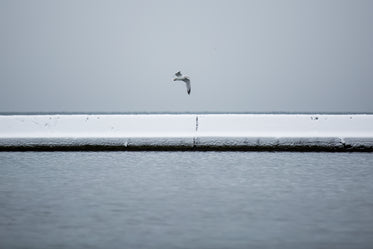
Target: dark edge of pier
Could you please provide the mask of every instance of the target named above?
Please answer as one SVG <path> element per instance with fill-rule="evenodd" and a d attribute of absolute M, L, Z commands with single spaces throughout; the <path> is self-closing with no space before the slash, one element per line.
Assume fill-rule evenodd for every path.
<path fill-rule="evenodd" d="M 38 151 L 42 152 L 65 151 L 138 151 L 239 151 L 243 152 L 248 151 L 284 152 L 359 152 L 373 152 L 373 146 L 331 146 L 309 145 L 296 145 L 292 146 L 286 145 L 256 146 L 234 146 L 198 145 L 191 146 L 187 145 L 169 145 L 165 146 L 159 145 L 144 145 L 138 146 L 134 145 L 130 146 L 116 145 L 24 145 L 22 146 L 0 146 L 0 151 L 3 152 L 21 152 L 32 151 L 36 152 Z"/>

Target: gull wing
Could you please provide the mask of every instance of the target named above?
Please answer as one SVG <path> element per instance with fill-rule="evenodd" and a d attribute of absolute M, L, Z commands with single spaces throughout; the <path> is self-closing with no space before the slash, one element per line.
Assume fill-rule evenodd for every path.
<path fill-rule="evenodd" d="M 175 76 L 180 77 L 182 76 L 181 72 L 179 70 L 176 74 L 175 72 Z"/>
<path fill-rule="evenodd" d="M 187 92 L 189 96 L 191 91 L 191 86 L 190 81 L 191 80 L 188 79 L 184 80 L 186 84 Z"/>

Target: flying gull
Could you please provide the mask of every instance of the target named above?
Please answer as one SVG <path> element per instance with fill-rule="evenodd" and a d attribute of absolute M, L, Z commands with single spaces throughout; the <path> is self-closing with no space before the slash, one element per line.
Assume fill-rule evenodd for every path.
<path fill-rule="evenodd" d="M 184 81 L 186 84 L 187 92 L 189 96 L 191 91 L 191 86 L 189 77 L 187 76 L 183 76 L 181 72 L 179 71 L 176 73 L 175 74 L 176 78 L 172 79 L 175 81 Z"/>

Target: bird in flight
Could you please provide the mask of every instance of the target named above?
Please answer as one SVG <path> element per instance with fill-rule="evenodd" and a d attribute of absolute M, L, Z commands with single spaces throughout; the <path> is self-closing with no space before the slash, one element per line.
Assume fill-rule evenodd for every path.
<path fill-rule="evenodd" d="M 176 77 L 172 80 L 177 81 L 184 81 L 186 84 L 187 91 L 188 95 L 190 95 L 191 89 L 191 85 L 189 77 L 187 76 L 182 75 L 182 74 L 179 70 L 175 75 Z"/>

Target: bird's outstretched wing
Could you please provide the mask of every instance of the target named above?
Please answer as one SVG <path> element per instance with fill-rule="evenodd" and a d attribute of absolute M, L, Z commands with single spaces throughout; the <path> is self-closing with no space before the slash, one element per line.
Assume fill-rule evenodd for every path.
<path fill-rule="evenodd" d="M 179 70 L 176 74 L 175 72 L 175 76 L 180 77 L 182 76 L 181 72 Z"/>
<path fill-rule="evenodd" d="M 188 95 L 190 95 L 191 91 L 191 87 L 190 80 L 188 79 L 186 80 L 185 81 Z"/>

